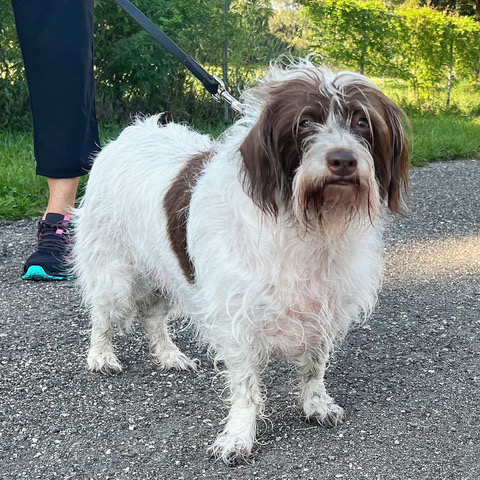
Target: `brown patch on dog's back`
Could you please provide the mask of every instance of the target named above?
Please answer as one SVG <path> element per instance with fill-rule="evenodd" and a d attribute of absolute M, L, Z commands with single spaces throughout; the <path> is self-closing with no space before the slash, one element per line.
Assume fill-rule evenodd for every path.
<path fill-rule="evenodd" d="M 211 157 L 212 152 L 208 151 L 197 154 L 190 159 L 179 173 L 165 196 L 163 204 L 167 218 L 167 231 L 171 245 L 185 276 L 190 283 L 193 283 L 195 278 L 194 267 L 188 254 L 187 249 L 187 223 L 192 191 L 198 180 L 204 167 Z"/>

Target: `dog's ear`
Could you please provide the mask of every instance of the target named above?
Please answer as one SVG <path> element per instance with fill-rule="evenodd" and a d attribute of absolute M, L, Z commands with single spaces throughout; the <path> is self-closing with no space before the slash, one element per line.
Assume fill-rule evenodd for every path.
<path fill-rule="evenodd" d="M 278 141 L 274 134 L 274 124 L 271 109 L 266 107 L 241 145 L 240 150 L 243 160 L 243 188 L 257 206 L 264 212 L 276 216 L 279 208 L 278 203 L 282 197 L 285 182 L 283 170 L 281 163 Z"/>
<path fill-rule="evenodd" d="M 402 193 L 408 194 L 409 182 L 408 174 L 410 159 L 409 141 L 406 132 L 407 128 L 411 132 L 411 125 L 406 115 L 401 108 L 381 93 L 382 97 L 377 110 L 382 119 L 377 125 L 378 130 L 374 132 L 374 152 L 375 172 L 380 188 L 382 198 L 388 197 L 388 208 L 394 213 L 404 213 L 406 209 Z"/>
<path fill-rule="evenodd" d="M 391 102 L 388 107 L 386 118 L 391 137 L 392 147 L 391 170 L 390 181 L 388 187 L 388 207 L 392 212 L 401 213 L 405 212 L 407 208 L 404 202 L 403 193 L 408 194 L 409 186 L 409 177 L 408 173 L 410 162 L 410 154 L 409 141 L 405 129 L 408 128 L 411 138 L 412 132 L 411 125 L 406 115 L 401 108 L 396 105 L 395 103 Z"/>
<path fill-rule="evenodd" d="M 401 111 L 397 113 L 396 118 L 392 119 L 392 125 L 390 126 L 392 133 L 393 152 L 392 159 L 392 176 L 388 190 L 388 208 L 393 212 L 402 213 L 407 209 L 403 199 L 402 192 L 408 194 L 409 182 L 408 170 L 410 165 L 410 151 L 408 139 L 405 133 L 405 127 L 409 128 L 411 135 L 411 126 L 405 114 L 395 105 L 396 109 Z"/>

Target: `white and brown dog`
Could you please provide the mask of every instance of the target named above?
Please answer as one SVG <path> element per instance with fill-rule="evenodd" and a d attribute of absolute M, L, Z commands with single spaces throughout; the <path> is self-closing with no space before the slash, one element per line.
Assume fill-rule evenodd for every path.
<path fill-rule="evenodd" d="M 94 162 L 83 201 L 76 214 L 75 267 L 86 304 L 90 308 L 93 326 L 88 361 L 89 370 L 108 373 L 122 370 L 112 346 L 114 324 L 124 329 L 135 317 L 143 323 L 154 359 L 160 368 L 187 369 L 195 366 L 174 344 L 168 335 L 167 320 L 171 310 L 191 319 L 200 336 L 225 363 L 229 380 L 231 408 L 224 428 L 211 447 L 211 453 L 227 462 L 250 456 L 255 443 L 257 418 L 263 414 L 265 399 L 261 376 L 271 354 L 292 359 L 298 370 L 301 407 L 306 418 L 336 426 L 345 413 L 325 391 L 324 374 L 330 351 L 345 335 L 352 321 L 366 317 L 374 308 L 382 272 L 382 203 L 395 213 L 403 209 L 402 190 L 407 187 L 409 151 L 403 125 L 408 122 L 403 111 L 360 74 L 319 69 L 308 60 L 296 60 L 287 65 L 273 64 L 268 75 L 243 96 L 248 110 L 217 142 L 176 123 L 157 126 L 158 116 L 137 121 L 103 149 Z"/>

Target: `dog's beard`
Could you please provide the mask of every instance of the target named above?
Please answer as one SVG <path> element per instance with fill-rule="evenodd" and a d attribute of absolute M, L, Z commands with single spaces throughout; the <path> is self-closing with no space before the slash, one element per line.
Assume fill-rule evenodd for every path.
<path fill-rule="evenodd" d="M 377 183 L 367 178 L 360 177 L 349 183 L 330 183 L 330 179 L 318 178 L 311 182 L 301 182 L 297 187 L 298 192 L 293 199 L 293 208 L 295 219 L 298 225 L 306 230 L 319 229 L 326 237 L 337 238 L 344 234 L 348 227 L 353 223 L 359 226 L 367 226 L 373 223 L 380 209 L 380 203 Z"/>

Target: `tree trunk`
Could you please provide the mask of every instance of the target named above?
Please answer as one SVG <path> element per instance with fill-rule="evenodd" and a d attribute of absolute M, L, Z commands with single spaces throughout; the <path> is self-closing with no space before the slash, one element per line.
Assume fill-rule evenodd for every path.
<path fill-rule="evenodd" d="M 451 41 L 450 48 L 450 52 L 449 69 L 448 80 L 447 95 L 446 108 L 448 109 L 450 105 L 451 95 L 453 81 L 453 77 L 454 55 L 454 39 L 453 36 Z"/>

